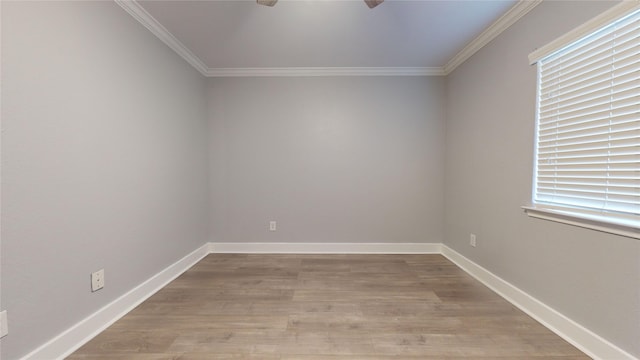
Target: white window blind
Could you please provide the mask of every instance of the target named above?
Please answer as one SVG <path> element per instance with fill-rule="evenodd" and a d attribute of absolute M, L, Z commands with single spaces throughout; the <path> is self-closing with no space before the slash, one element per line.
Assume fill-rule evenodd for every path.
<path fill-rule="evenodd" d="M 640 11 L 636 11 L 620 19 L 538 61 L 538 91 L 536 163 L 533 200 L 536 205 L 580 214 L 615 223 L 640 227 Z"/>

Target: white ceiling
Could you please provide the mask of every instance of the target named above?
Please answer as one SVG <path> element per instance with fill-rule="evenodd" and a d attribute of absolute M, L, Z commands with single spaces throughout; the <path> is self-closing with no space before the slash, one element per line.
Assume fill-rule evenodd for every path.
<path fill-rule="evenodd" d="M 146 17 L 156 21 L 155 29 L 170 33 L 163 35 L 183 49 L 210 73 L 219 70 L 294 68 L 404 68 L 443 69 L 451 59 L 519 2 L 516 0 L 447 0 L 443 1 L 421 0 L 387 0 L 376 8 L 370 10 L 362 0 L 281 0 L 273 7 L 259 6 L 254 0 L 172 1 L 137 1 Z"/>

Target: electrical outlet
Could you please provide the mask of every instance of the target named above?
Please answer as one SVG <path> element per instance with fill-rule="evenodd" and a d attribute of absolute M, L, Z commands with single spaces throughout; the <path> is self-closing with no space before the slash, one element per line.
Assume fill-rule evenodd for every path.
<path fill-rule="evenodd" d="M 104 269 L 101 269 L 91 274 L 91 284 L 92 292 L 94 292 L 103 288 L 105 283 L 104 273 Z"/>
<path fill-rule="evenodd" d="M 272 231 L 276 231 L 277 229 L 277 225 L 276 221 L 270 221 L 269 224 L 269 230 Z"/>
<path fill-rule="evenodd" d="M 5 311 L 0 312 L 0 338 L 4 337 L 9 334 L 8 333 L 8 317 L 6 309 Z"/>
<path fill-rule="evenodd" d="M 476 235 L 472 233 L 470 235 L 470 244 L 472 247 L 476 247 Z"/>

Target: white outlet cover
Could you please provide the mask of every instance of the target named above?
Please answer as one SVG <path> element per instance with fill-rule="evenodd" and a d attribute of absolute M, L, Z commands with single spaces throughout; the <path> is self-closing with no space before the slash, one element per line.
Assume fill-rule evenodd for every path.
<path fill-rule="evenodd" d="M 272 231 L 276 231 L 277 229 L 277 222 L 275 221 L 270 221 L 269 224 L 269 230 Z"/>
<path fill-rule="evenodd" d="M 104 286 L 104 269 L 101 269 L 91 274 L 91 278 L 92 292 L 94 292 L 103 288 Z"/>
<path fill-rule="evenodd" d="M 7 310 L 0 312 L 0 338 L 4 337 L 4 336 L 8 335 L 8 325 Z"/>

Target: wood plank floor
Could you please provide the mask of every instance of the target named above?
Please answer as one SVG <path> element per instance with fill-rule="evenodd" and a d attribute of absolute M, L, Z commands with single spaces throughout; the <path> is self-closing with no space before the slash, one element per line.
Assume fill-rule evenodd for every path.
<path fill-rule="evenodd" d="M 68 359 L 156 360 L 161 359 L 308 359 L 470 359 L 589 359 L 585 355 L 472 278 L 441 255 L 283 255 L 211 254 L 73 354 Z"/>

